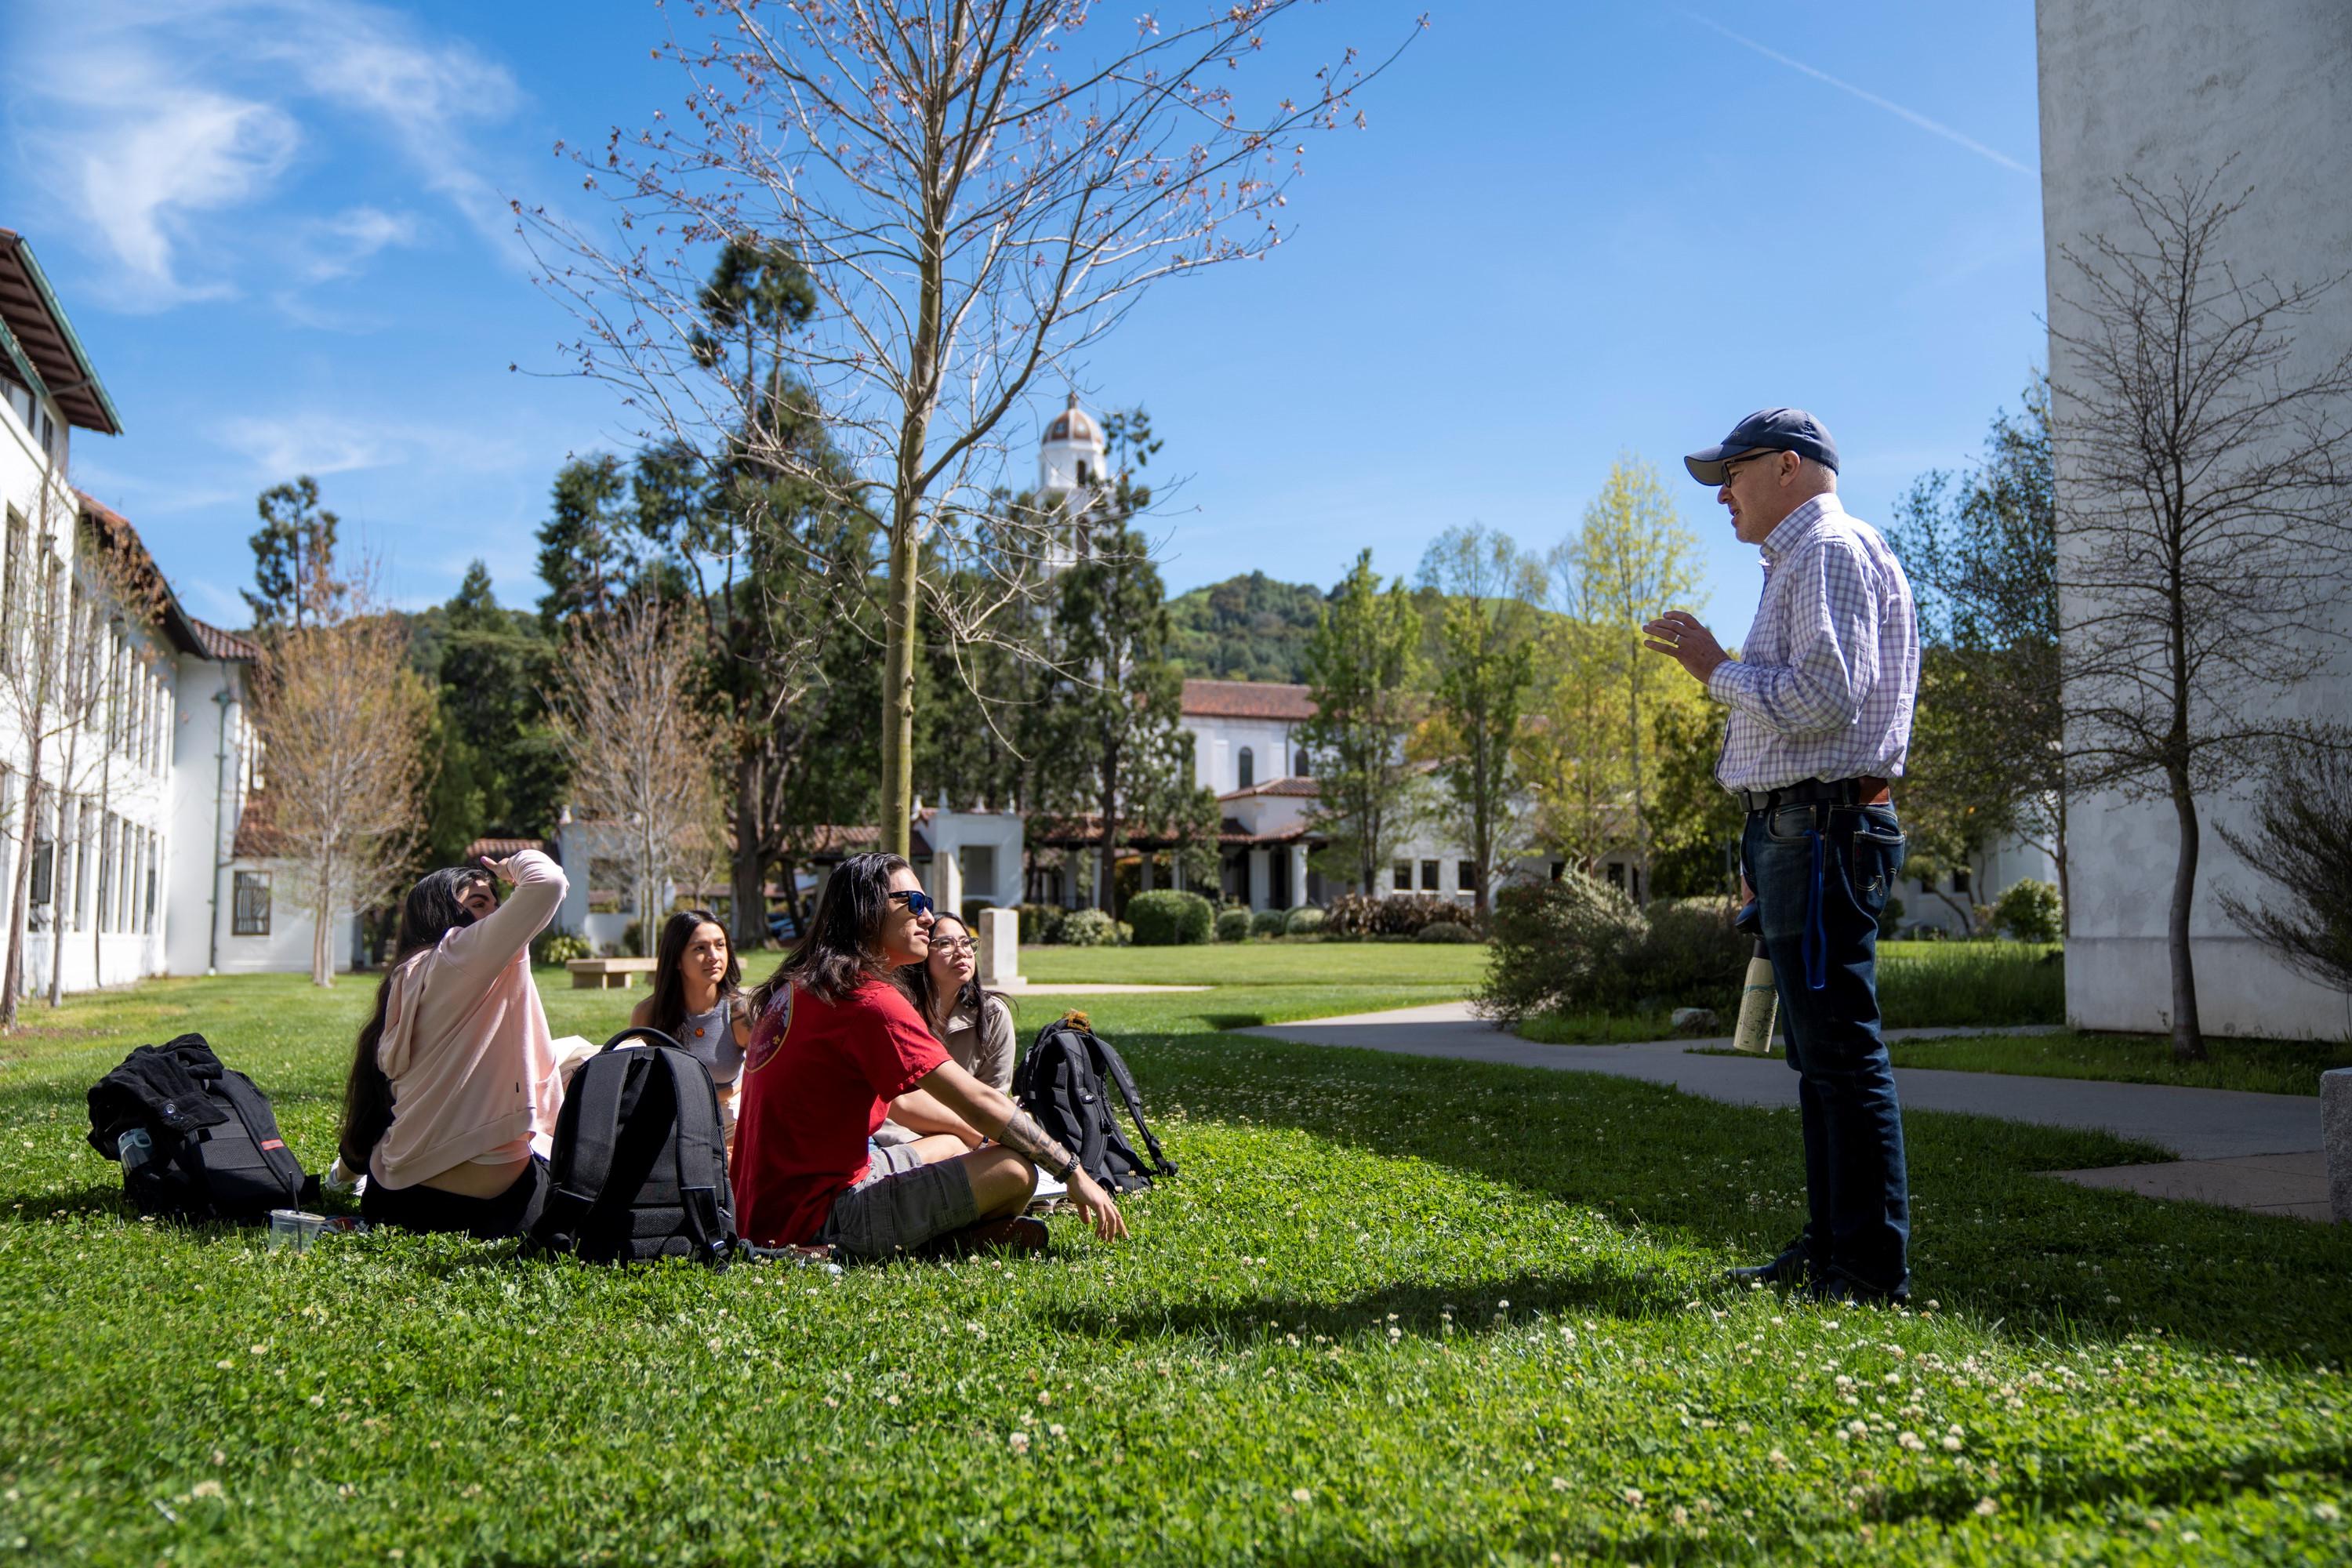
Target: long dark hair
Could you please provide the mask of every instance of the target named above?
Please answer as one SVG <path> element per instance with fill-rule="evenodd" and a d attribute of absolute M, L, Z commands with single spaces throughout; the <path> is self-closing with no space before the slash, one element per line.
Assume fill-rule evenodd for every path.
<path fill-rule="evenodd" d="M 927 1027 L 937 1033 L 933 1012 L 940 997 L 928 962 L 905 966 L 906 984 Z M 981 984 L 976 964 L 973 974 L 962 984 L 949 1009 L 950 1016 L 955 1007 L 971 1007 L 976 1019 L 984 1016 L 985 998 L 998 994 L 986 991 Z M 952 921 L 968 935 L 972 934 L 971 926 L 960 915 L 942 910 L 936 912 L 932 930 L 934 945 L 938 940 L 938 925 Z"/>
<path fill-rule="evenodd" d="M 719 927 L 724 935 L 726 927 L 711 911 L 698 909 L 673 912 L 663 926 L 657 944 L 656 974 L 651 1002 L 651 1026 L 675 1037 L 686 1016 L 686 986 L 680 971 L 682 960 L 698 930 L 705 924 Z M 722 1002 L 737 997 L 740 992 L 741 966 L 731 936 L 727 936 L 728 964 L 719 984 L 718 999 Z"/>
<path fill-rule="evenodd" d="M 885 969 L 874 946 L 890 907 L 889 884 L 898 871 L 910 868 L 904 858 L 887 852 L 869 852 L 848 858 L 826 879 L 805 933 L 775 971 L 753 994 L 751 1006 L 755 1016 L 763 1016 L 774 996 L 794 983 L 828 1003 L 841 1002 Z"/>
<path fill-rule="evenodd" d="M 488 877 L 480 868 L 461 867 L 434 870 L 411 888 L 402 905 L 394 956 L 380 983 L 373 1016 L 359 1033 L 348 1078 L 339 1153 L 347 1171 L 364 1173 L 375 1146 L 393 1121 L 391 1086 L 378 1061 L 377 1050 L 385 1022 L 389 997 L 402 963 L 418 952 L 436 946 L 449 931 L 473 923 L 473 917 L 460 900 L 466 887 Z"/>

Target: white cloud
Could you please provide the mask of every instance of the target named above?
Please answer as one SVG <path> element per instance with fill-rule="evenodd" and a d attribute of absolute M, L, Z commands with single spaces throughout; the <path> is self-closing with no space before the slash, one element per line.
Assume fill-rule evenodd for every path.
<path fill-rule="evenodd" d="M 511 111 L 521 95 L 509 72 L 461 42 L 427 39 L 405 18 L 361 0 L 85 0 L 79 5 L 25 8 L 9 40 L 10 57 L 40 64 L 13 79 L 23 165 L 40 171 L 48 194 L 115 266 L 110 291 L 122 308 L 153 310 L 228 292 L 265 268 L 310 283 L 351 274 L 384 246 L 415 242 L 415 217 L 362 205 L 299 226 L 294 245 L 269 249 L 255 244 L 251 210 L 277 194 L 299 163 L 321 157 L 352 130 L 391 153 L 421 190 L 441 198 L 502 253 L 512 254 L 511 222 L 478 138 Z"/>
<path fill-rule="evenodd" d="M 300 474 L 323 475 L 383 466 L 400 456 L 404 444 L 366 422 L 321 414 L 305 414 L 284 417 L 242 416 L 224 421 L 217 430 L 222 444 L 248 459 L 257 476 L 273 482 Z"/>
<path fill-rule="evenodd" d="M 409 247 L 416 243 L 420 227 L 414 215 L 388 213 L 373 206 L 362 205 L 305 225 L 299 245 L 303 278 L 313 282 L 346 277 L 359 270 L 368 259 L 387 247 Z"/>

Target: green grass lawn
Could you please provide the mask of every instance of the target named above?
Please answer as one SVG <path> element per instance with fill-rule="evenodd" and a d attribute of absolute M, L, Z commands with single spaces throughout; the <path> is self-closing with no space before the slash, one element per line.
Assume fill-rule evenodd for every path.
<path fill-rule="evenodd" d="M 2175 1063 L 2168 1036 L 2113 1034 L 2066 1030 L 2044 1036 L 1966 1037 L 1896 1042 L 1890 1047 L 1896 1066 L 2141 1083 L 2154 1083 L 2316 1096 L 2323 1071 L 2352 1066 L 2352 1041 L 2317 1042 L 2208 1037 L 2209 1059 L 2199 1063 Z"/>
<path fill-rule="evenodd" d="M 1037 946 L 1022 948 L 1020 961 L 1024 976 L 1039 983 L 1125 983 L 1240 986 L 1315 984 L 1356 984 L 1384 987 L 1426 986 L 1445 988 L 1444 999 L 1468 994 L 1484 979 L 1488 950 L 1482 944 L 1426 944 L 1405 942 L 1364 942 L 1265 941 L 1174 947 L 1097 947 Z"/>
<path fill-rule="evenodd" d="M 36 1563 L 436 1563 L 1266 1561 L 1304 1563 L 1795 1561 L 1983 1563 L 2342 1561 L 2352 1500 L 2350 1235 L 2334 1228 L 2074 1188 L 2034 1173 L 2154 1157 L 2108 1137 L 1924 1114 L 1910 1117 L 1919 1310 L 1817 1310 L 1717 1285 L 1718 1268 L 1772 1248 L 1799 1224 L 1802 1173 L 1793 1115 L 1717 1105 L 1631 1082 L 1293 1046 L 1204 1030 L 1203 1009 L 1312 1005 L 1295 975 L 1189 997 L 1107 997 L 1093 1010 L 1133 1061 L 1181 1177 L 1128 1203 L 1134 1240 L 1107 1249 L 1062 1219 L 1045 1259 L 856 1268 L 839 1278 L 783 1267 L 614 1270 L 519 1258 L 514 1246 L 380 1232 L 273 1258 L 252 1233 L 173 1230 L 125 1216 L 114 1170 L 86 1148 L 82 1089 L 133 1044 L 197 1027 L 274 1095 L 291 1146 L 314 1166 L 329 1154 L 348 1044 L 370 990 L 277 978 L 168 981 L 79 1001 L 0 1046 L 0 1293 L 11 1393 L 0 1405 L 0 1549 Z M 607 1032 L 637 994 L 548 990 L 558 1031 Z M 1330 1011 L 1408 989 L 1372 972 L 1323 989 Z"/>
<path fill-rule="evenodd" d="M 1878 987 L 1884 1021 L 1888 1027 L 1965 1027 L 2063 1023 L 2064 1018 L 2063 952 L 2053 944 L 1896 941 L 1879 943 Z M 1546 1043 L 1573 1045 L 1629 1043 L 1672 1037 L 1671 1006 L 1647 1015 L 1543 1015 L 1526 1020 L 1518 1032 L 1525 1037 Z M 1732 1019 L 1725 1017 L 1719 1032 L 1728 1034 Z"/>

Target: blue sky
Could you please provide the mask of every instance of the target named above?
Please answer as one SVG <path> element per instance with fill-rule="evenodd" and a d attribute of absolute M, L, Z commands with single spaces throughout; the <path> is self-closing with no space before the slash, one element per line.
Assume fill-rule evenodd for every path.
<path fill-rule="evenodd" d="M 1703 541 L 1715 617 L 1744 632 L 1757 575 L 1711 500 L 1673 461 L 1760 405 L 1807 405 L 1840 440 L 1847 506 L 1877 521 L 1922 469 L 1965 462 L 2042 355 L 2042 276 L 2032 0 L 1994 0 L 1968 13 L 1881 3 L 1772 8 L 1331 0 L 1277 32 L 1268 80 L 1428 27 L 1360 100 L 1370 125 L 1315 141 L 1287 210 L 1297 228 L 1271 257 L 1160 288 L 1084 366 L 1079 389 L 1098 407 L 1145 403 L 1167 445 L 1152 471 L 1183 478 L 1161 517 L 1163 573 L 1177 590 L 1249 570 L 1328 585 L 1366 545 L 1385 572 L 1410 573 L 1437 531 L 1475 519 L 1542 549 L 1564 535 L 1621 449 L 1656 462 Z M 13 7 L 0 37 L 20 69 L 0 116 L 0 222 L 32 239 L 122 413 L 128 435 L 76 438 L 78 482 L 134 520 L 196 614 L 239 625 L 257 490 L 308 470 L 410 605 L 444 598 L 478 554 L 509 604 L 535 600 L 534 539 L 554 468 L 626 428 L 605 391 L 561 375 L 569 318 L 530 285 L 506 199 L 588 208 L 552 144 L 592 141 L 677 100 L 681 80 L 647 52 L 686 12 L 642 4 L 383 6 L 345 0 L 84 0 L 76 6 Z"/>

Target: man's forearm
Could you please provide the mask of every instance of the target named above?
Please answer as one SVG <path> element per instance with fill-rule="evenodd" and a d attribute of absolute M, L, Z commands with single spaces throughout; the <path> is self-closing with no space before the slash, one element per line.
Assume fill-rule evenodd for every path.
<path fill-rule="evenodd" d="M 1076 1163 L 1076 1157 L 1061 1144 L 1047 1135 L 1034 1119 L 1015 1106 L 998 1138 L 1001 1143 L 1028 1157 L 1042 1168 L 1055 1174 L 1057 1179 L 1066 1179 Z"/>

